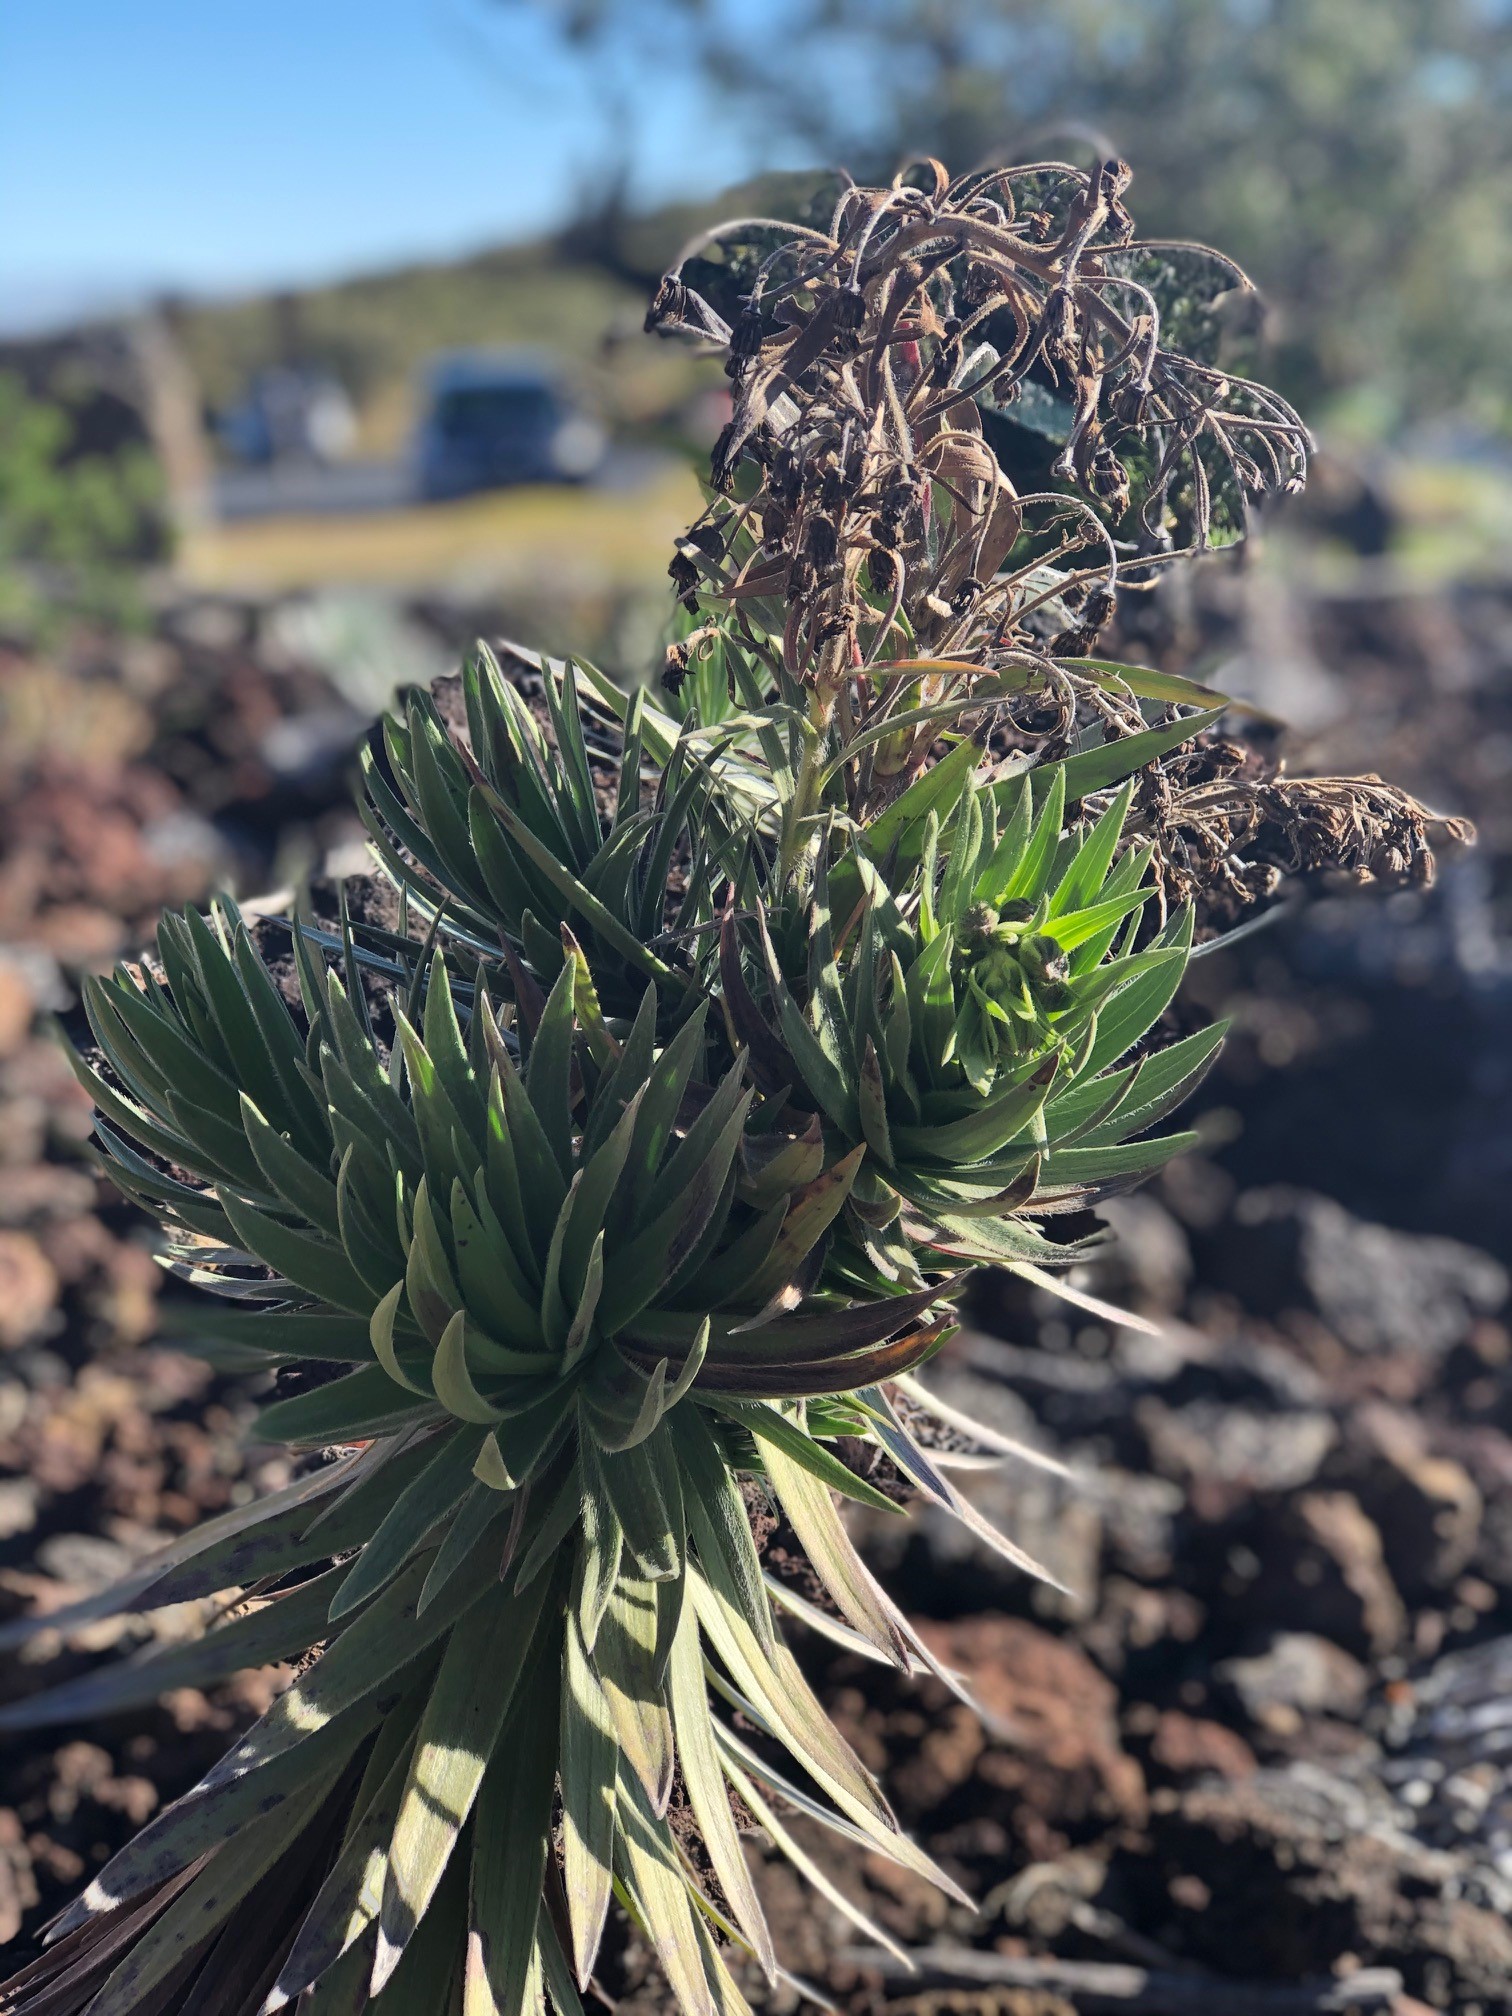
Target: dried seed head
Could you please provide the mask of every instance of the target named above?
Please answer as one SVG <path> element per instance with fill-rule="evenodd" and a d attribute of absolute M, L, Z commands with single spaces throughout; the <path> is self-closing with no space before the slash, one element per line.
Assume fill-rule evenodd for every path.
<path fill-rule="evenodd" d="M 813 593 L 818 584 L 818 577 L 813 561 L 805 551 L 792 558 L 787 577 L 787 595 L 790 602 L 801 601 Z"/>
<path fill-rule="evenodd" d="M 726 548 L 725 526 L 728 522 L 728 514 L 720 522 L 704 521 L 694 526 L 685 537 L 709 560 L 717 562 L 723 559 Z"/>
<path fill-rule="evenodd" d="M 730 342 L 730 358 L 743 362 L 755 356 L 760 351 L 764 332 L 761 316 L 748 308 L 737 319 L 732 330 Z"/>
<path fill-rule="evenodd" d="M 790 521 L 790 514 L 786 508 L 774 501 L 769 501 L 761 511 L 762 540 L 763 548 L 768 551 L 780 546 L 786 535 Z"/>
<path fill-rule="evenodd" d="M 737 431 L 736 423 L 731 422 L 722 429 L 711 455 L 711 482 L 716 490 L 726 492 L 732 487 L 735 470 L 742 452 L 743 440 Z"/>
<path fill-rule="evenodd" d="M 1207 739 L 1168 759 L 1157 795 L 1142 794 L 1138 830 L 1155 842 L 1155 869 L 1171 902 L 1199 901 L 1219 919 L 1272 895 L 1285 875 L 1334 873 L 1360 883 L 1425 886 L 1435 877 L 1435 848 L 1469 843 L 1475 835 L 1467 821 L 1437 817 L 1406 793 L 1374 776 L 1288 778 L 1231 740 Z"/>
<path fill-rule="evenodd" d="M 677 550 L 666 570 L 681 598 L 697 587 L 701 577 L 696 563 L 682 551 Z"/>
<path fill-rule="evenodd" d="M 817 515 L 809 520 L 805 540 L 805 550 L 821 574 L 832 569 L 839 555 L 839 530 L 830 519 Z"/>
<path fill-rule="evenodd" d="M 839 290 L 835 298 L 834 313 L 834 327 L 839 331 L 847 333 L 859 333 L 864 326 L 866 314 L 865 300 L 858 288 L 848 286 Z"/>
<path fill-rule="evenodd" d="M 1083 624 L 1095 632 L 1103 628 L 1111 619 L 1115 611 L 1117 597 L 1106 585 L 1096 584 L 1088 591 L 1081 612 Z"/>
<path fill-rule="evenodd" d="M 662 277 L 654 293 L 644 320 L 645 333 L 654 333 L 667 323 L 685 323 L 689 290 L 680 279 L 669 274 Z"/>
<path fill-rule="evenodd" d="M 882 543 L 872 548 L 867 557 L 867 574 L 872 588 L 880 596 L 891 599 L 901 580 L 901 565 L 893 553 Z"/>
<path fill-rule="evenodd" d="M 689 653 L 686 643 L 674 642 L 667 646 L 664 658 L 661 682 L 666 691 L 675 698 L 680 694 L 689 669 Z"/>

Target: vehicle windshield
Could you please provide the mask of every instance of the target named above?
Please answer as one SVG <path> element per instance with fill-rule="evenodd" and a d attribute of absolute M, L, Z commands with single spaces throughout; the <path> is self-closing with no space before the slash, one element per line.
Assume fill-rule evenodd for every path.
<path fill-rule="evenodd" d="M 435 417 L 439 429 L 450 438 L 508 437 L 543 431 L 555 425 L 557 417 L 556 401 L 549 387 L 523 384 L 472 387 L 445 392 L 437 401 Z"/>

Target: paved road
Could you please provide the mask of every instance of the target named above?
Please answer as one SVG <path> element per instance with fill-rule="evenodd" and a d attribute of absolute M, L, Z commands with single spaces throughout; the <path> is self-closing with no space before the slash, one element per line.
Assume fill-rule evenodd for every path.
<path fill-rule="evenodd" d="M 234 469 L 217 472 L 213 486 L 214 514 L 222 522 L 282 516 L 367 514 L 397 510 L 418 502 L 413 469 L 404 462 L 354 462 L 331 465 L 284 465 L 271 468 Z M 652 481 L 672 459 L 656 449 L 634 446 L 614 446 L 593 481 L 593 487 L 615 491 L 635 490 Z"/>
<path fill-rule="evenodd" d="M 412 471 L 401 463 L 353 463 L 329 466 L 297 465 L 217 471 L 214 483 L 214 515 L 222 521 L 290 515 L 363 513 L 399 509 L 415 499 Z"/>

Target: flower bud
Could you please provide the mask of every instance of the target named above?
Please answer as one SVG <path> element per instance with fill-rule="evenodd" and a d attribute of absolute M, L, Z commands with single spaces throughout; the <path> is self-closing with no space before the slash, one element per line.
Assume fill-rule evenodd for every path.
<path fill-rule="evenodd" d="M 1035 935 L 1023 940 L 1018 947 L 1018 955 L 1036 992 L 1042 994 L 1048 989 L 1062 988 L 1070 975 L 1069 956 L 1054 939 L 1041 935 Z"/>

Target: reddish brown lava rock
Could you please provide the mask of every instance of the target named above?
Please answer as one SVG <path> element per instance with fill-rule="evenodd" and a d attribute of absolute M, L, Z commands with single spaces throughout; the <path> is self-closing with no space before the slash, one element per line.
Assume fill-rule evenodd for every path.
<path fill-rule="evenodd" d="M 1256 1757 L 1241 1735 L 1218 1722 L 1172 1710 L 1161 1713 L 1150 1746 L 1150 1761 L 1169 1779 L 1182 1782 L 1213 1775 L 1235 1783 L 1253 1775 L 1259 1767 Z"/>
<path fill-rule="evenodd" d="M 993 1726 L 993 1737 L 975 1763 L 978 1777 L 1043 1820 L 1028 1831 L 1044 1838 L 1028 1843 L 1038 1852 L 1056 1849 L 1091 1823 L 1118 1819 L 1138 1825 L 1146 1813 L 1145 1783 L 1139 1764 L 1122 1750 L 1117 1732 L 1118 1692 L 1076 1645 L 1021 1619 L 988 1614 L 918 1627 L 933 1652 L 965 1678 Z"/>
<path fill-rule="evenodd" d="M 0 1230 L 0 1346 L 13 1348 L 32 1341 L 49 1327 L 58 1297 L 59 1284 L 54 1267 L 34 1237 L 25 1232 Z"/>

